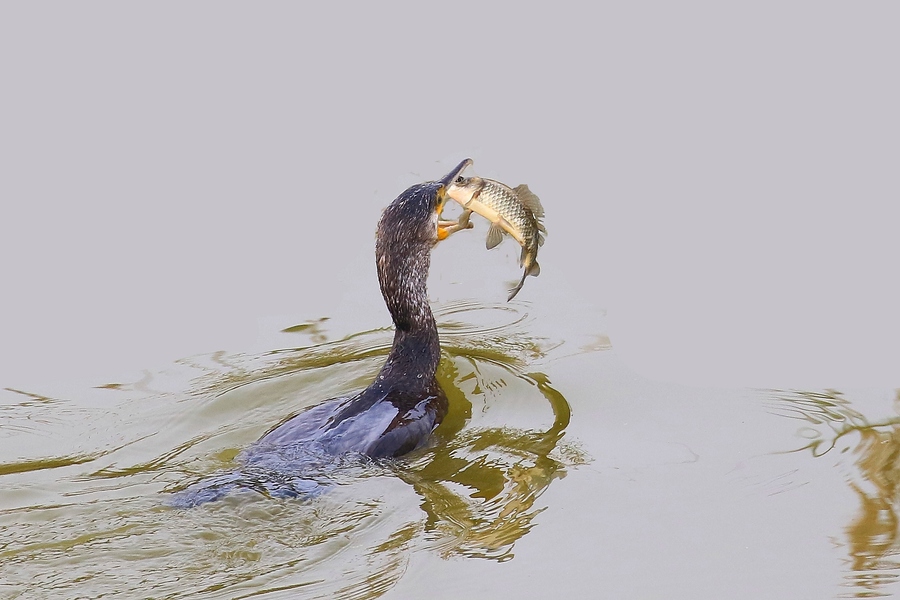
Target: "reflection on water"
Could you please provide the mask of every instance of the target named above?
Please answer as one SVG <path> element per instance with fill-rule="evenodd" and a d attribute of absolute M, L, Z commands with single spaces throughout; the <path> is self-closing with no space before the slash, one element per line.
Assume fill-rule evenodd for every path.
<path fill-rule="evenodd" d="M 801 429 L 801 435 L 809 439 L 809 443 L 799 450 L 810 450 L 817 458 L 833 451 L 853 453 L 856 472 L 848 478 L 848 484 L 859 499 L 859 510 L 845 529 L 849 559 L 847 585 L 853 589 L 849 597 L 874 597 L 891 595 L 885 586 L 900 579 L 900 530 L 898 526 L 898 511 L 900 507 L 900 415 L 873 422 L 851 406 L 851 402 L 838 391 L 821 392 L 797 392 L 782 395 L 775 404 L 777 412 L 807 421 L 810 425 Z M 894 400 L 896 414 L 900 405 L 900 392 Z"/>
<path fill-rule="evenodd" d="M 530 530 L 533 518 L 542 510 L 534 508 L 535 501 L 554 479 L 564 477 L 567 466 L 583 463 L 585 458 L 573 447 L 558 446 L 570 417 L 569 407 L 564 397 L 550 386 L 545 376 L 537 374 L 519 376 L 532 385 L 548 400 L 555 420 L 546 431 L 532 431 L 498 427 L 461 429 L 471 413 L 471 404 L 461 393 L 454 403 L 454 413 L 439 433 L 447 442 L 436 445 L 427 456 L 415 460 L 408 471 L 397 472 L 401 478 L 411 484 L 422 499 L 422 508 L 428 516 L 425 527 L 430 539 L 436 541 L 443 555 L 458 555 L 505 560 L 512 558 L 513 544 Z M 458 375 L 456 364 L 451 362 L 450 375 Z M 468 357 L 474 370 L 478 365 Z"/>
<path fill-rule="evenodd" d="M 311 341 L 317 344 L 326 342 L 328 338 L 323 324 L 329 320 L 325 317 L 289 327 L 282 331 L 286 333 L 294 333 L 303 332 L 309 335 Z"/>
<path fill-rule="evenodd" d="M 366 331 L 328 343 L 323 319 L 291 329 L 309 335 L 313 345 L 254 356 L 215 355 L 184 361 L 173 371 L 137 383 L 103 386 L 102 409 L 47 424 L 43 434 L 64 437 L 65 453 L 5 459 L 0 469 L 4 484 L 0 493 L 0 597 L 99 597 L 105 595 L 189 598 L 302 597 L 374 598 L 389 590 L 404 573 L 411 551 L 433 551 L 440 555 L 510 560 L 516 541 L 529 532 L 542 509 L 540 495 L 569 468 L 586 460 L 577 448 L 563 440 L 570 414 L 566 399 L 541 372 L 525 372 L 556 345 L 551 341 L 529 337 L 528 315 L 511 305 L 487 307 L 456 303 L 438 311 L 444 355 L 438 375 L 450 401 L 450 411 L 430 446 L 398 461 L 369 462 L 333 475 L 329 492 L 309 501 L 278 500 L 247 492 L 185 511 L 166 507 L 167 495 L 198 479 L 233 466 L 234 457 L 274 423 L 304 407 L 363 388 L 377 372 L 390 346 L 391 330 Z M 22 395 L 24 407 L 7 409 L 3 424 L 28 430 L 37 404 L 56 403 L 55 411 L 65 411 L 67 402 Z M 169 394 L 174 379 L 190 390 Z"/>

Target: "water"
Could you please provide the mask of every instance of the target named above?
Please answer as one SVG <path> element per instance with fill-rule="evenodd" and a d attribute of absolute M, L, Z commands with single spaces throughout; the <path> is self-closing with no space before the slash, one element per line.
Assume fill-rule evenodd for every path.
<path fill-rule="evenodd" d="M 21 436 L 65 437 L 68 452 L 5 463 L 2 523 L 5 532 L 0 561 L 6 597 L 98 597 L 114 592 L 153 597 L 239 597 L 302 590 L 307 597 L 374 597 L 396 584 L 413 552 L 425 551 L 444 556 L 468 556 L 501 562 L 512 558 L 515 542 L 529 531 L 542 507 L 539 497 L 571 468 L 586 462 L 586 455 L 563 436 L 570 420 L 570 404 L 542 372 L 533 370 L 547 349 L 528 336 L 529 315 L 513 307 L 454 304 L 439 311 L 445 355 L 438 375 L 452 405 L 430 448 L 396 461 L 347 460 L 322 474 L 330 487 L 312 500 L 280 500 L 247 491 L 188 511 L 169 507 L 170 493 L 199 478 L 234 466 L 234 456 L 282 418 L 318 401 L 361 389 L 376 374 L 389 349 L 392 334 L 389 328 L 363 332 L 334 341 L 251 356 L 208 356 L 182 362 L 178 370 L 131 384 L 109 385 L 96 396 L 108 396 L 102 408 L 73 407 L 69 402 L 24 396 L 5 410 L 6 456 L 14 454 Z M 156 392 L 157 378 L 183 380 L 187 389 L 178 394 Z"/>
<path fill-rule="evenodd" d="M 331 313 L 269 319 L 249 350 L 195 354 L 131 376 L 80 384 L 60 382 L 4 388 L 0 416 L 0 598 L 99 598 L 105 596 L 168 598 L 375 598 L 555 595 L 629 597 L 737 597 L 865 597 L 894 595 L 900 570 L 897 514 L 898 397 L 894 389 L 778 390 L 684 386 L 642 378 L 627 366 L 609 340 L 604 312 L 581 300 L 560 271 L 550 268 L 528 281 L 516 301 L 504 303 L 506 289 L 518 279 L 517 248 L 509 241 L 487 254 L 480 230 L 461 233 L 435 248 L 429 287 L 444 351 L 438 377 L 450 400 L 450 412 L 429 446 L 397 461 L 346 460 L 321 471 L 324 493 L 299 501 L 246 491 L 188 510 L 171 507 L 172 497 L 193 483 L 234 469 L 238 455 L 274 425 L 305 407 L 362 389 L 377 375 L 393 336 L 374 280 L 370 242 L 361 242 L 360 257 L 341 276 L 351 290 Z M 542 261 L 554 264 L 553 228 Z"/>
<path fill-rule="evenodd" d="M 516 594 L 526 597 L 560 588 L 583 594 L 598 587 L 613 595 L 664 596 L 667 588 L 710 598 L 723 588 L 739 598 L 768 593 L 803 597 L 892 595 L 899 570 L 896 509 L 898 424 L 893 392 L 721 390 L 681 387 L 640 379 L 622 365 L 601 329 L 543 336 L 550 314 L 526 303 L 455 301 L 435 306 L 444 352 L 438 377 L 450 400 L 450 412 L 429 447 L 396 461 L 348 460 L 324 473 L 328 491 L 307 500 L 281 499 L 246 491 L 189 510 L 170 507 L 172 494 L 205 477 L 235 467 L 235 456 L 281 419 L 320 400 L 358 391 L 376 374 L 389 349 L 390 327 L 331 337 L 338 318 L 298 324 L 282 334 L 307 343 L 256 354 L 197 355 L 133 382 L 102 385 L 77 402 L 6 389 L 2 417 L 2 457 L 0 499 L 0 592 L 3 598 L 98 598 L 107 595 L 164 598 L 360 598 Z M 582 316 L 602 325 L 603 317 L 582 307 Z"/>
<path fill-rule="evenodd" d="M 859 598 L 898 595 L 898 461 L 900 446 L 896 365 L 900 363 L 895 212 L 898 117 L 896 7 L 711 6 L 610 4 L 574 7 L 433 6 L 230 5 L 195 2 L 173 10 L 153 4 L 0 4 L 0 66 L 4 76 L 0 132 L 0 598 L 693 598 Z M 475 158 L 475 174 L 534 189 L 547 209 L 547 243 L 540 249 L 541 272 L 507 305 L 506 292 L 521 278 L 514 244 L 484 250 L 485 222 L 437 245 L 428 286 L 445 351 L 438 376 L 451 401 L 450 414 L 428 447 L 398 461 L 350 460 L 322 471 L 324 493 L 299 501 L 246 492 L 184 511 L 169 500 L 192 483 L 234 469 L 237 455 L 274 425 L 307 406 L 366 387 L 380 366 L 392 336 L 372 265 L 374 228 L 381 209 L 408 185 L 441 176 L 466 155 Z"/>

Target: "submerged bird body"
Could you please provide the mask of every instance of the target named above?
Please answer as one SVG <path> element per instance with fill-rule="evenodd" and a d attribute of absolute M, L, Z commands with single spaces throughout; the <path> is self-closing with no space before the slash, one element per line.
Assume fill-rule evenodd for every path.
<path fill-rule="evenodd" d="M 287 419 L 264 435 L 241 455 L 244 469 L 203 481 L 178 494 L 172 504 L 178 506 L 190 506 L 217 499 L 237 488 L 248 488 L 276 496 L 314 495 L 321 486 L 317 482 L 316 473 L 350 455 L 379 458 L 399 456 L 423 446 L 447 413 L 448 401 L 435 376 L 440 357 L 440 347 L 436 323 L 428 302 L 426 285 L 432 246 L 456 229 L 445 230 L 439 220 L 447 186 L 471 161 L 465 161 L 441 181 L 411 186 L 386 208 L 378 224 L 376 242 L 376 264 L 381 291 L 395 326 L 394 338 L 387 360 L 371 385 L 354 396 L 328 400 Z"/>
<path fill-rule="evenodd" d="M 330 453 L 357 452 L 374 457 L 398 456 L 421 446 L 446 413 L 448 400 L 434 377 L 441 353 L 435 320 L 428 303 L 426 284 L 430 262 L 430 252 L 437 239 L 437 217 L 443 193 L 440 182 L 417 185 L 407 190 L 385 210 L 377 228 L 376 263 L 381 290 L 395 325 L 394 340 L 387 360 L 372 384 L 356 396 L 332 401 L 299 414 L 273 429 L 259 440 L 258 445 L 294 443 L 303 440 L 315 441 Z"/>
<path fill-rule="evenodd" d="M 527 276 L 538 276 L 541 268 L 537 262 L 537 250 L 543 243 L 546 230 L 540 220 L 545 213 L 538 197 L 529 190 L 527 185 L 522 184 L 513 189 L 497 181 L 475 177 L 457 177 L 447 191 L 447 195 L 462 205 L 467 219 L 469 212 L 476 212 L 491 222 L 486 241 L 487 248 L 492 249 L 501 242 L 504 233 L 510 234 L 521 246 L 520 266 L 524 268 L 523 276 L 518 285 L 511 290 L 508 300 L 512 299 L 522 287 Z"/>

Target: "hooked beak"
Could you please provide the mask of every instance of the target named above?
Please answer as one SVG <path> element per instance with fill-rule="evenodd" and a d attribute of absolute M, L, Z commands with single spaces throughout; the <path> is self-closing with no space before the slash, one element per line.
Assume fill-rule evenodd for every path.
<path fill-rule="evenodd" d="M 472 165 L 473 162 L 471 158 L 466 158 L 461 162 L 443 178 L 439 181 L 445 188 L 455 181 L 458 176 L 468 167 Z"/>
<path fill-rule="evenodd" d="M 472 159 L 467 158 L 462 161 L 444 177 L 437 182 L 440 186 L 438 193 L 437 215 L 439 220 L 443 210 L 447 196 L 447 189 L 465 169 L 472 165 Z M 438 225 L 437 232 L 438 240 L 442 240 L 449 236 L 451 231 L 444 228 Z"/>

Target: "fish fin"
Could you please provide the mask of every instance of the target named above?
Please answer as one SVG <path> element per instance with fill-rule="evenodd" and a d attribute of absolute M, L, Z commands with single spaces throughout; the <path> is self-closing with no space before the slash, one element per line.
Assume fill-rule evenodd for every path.
<path fill-rule="evenodd" d="M 520 184 L 514 188 L 517 197 L 523 206 L 531 211 L 535 217 L 539 218 L 544 216 L 544 210 L 539 198 L 532 192 L 530 190 L 526 184 Z"/>
<path fill-rule="evenodd" d="M 522 288 L 524 284 L 525 280 L 527 276 L 527 269 L 518 284 L 510 290 L 507 300 L 508 302 L 512 300 Z"/>
<path fill-rule="evenodd" d="M 486 246 L 488 250 L 492 249 L 501 243 L 503 235 L 503 230 L 497 223 L 492 223 L 488 231 L 486 242 Z"/>
<path fill-rule="evenodd" d="M 521 267 L 525 267 L 527 275 L 537 276 L 541 271 L 536 259 L 536 255 L 533 255 L 530 262 L 527 262 L 529 253 L 527 248 L 523 247 L 520 254 L 519 265 Z"/>

